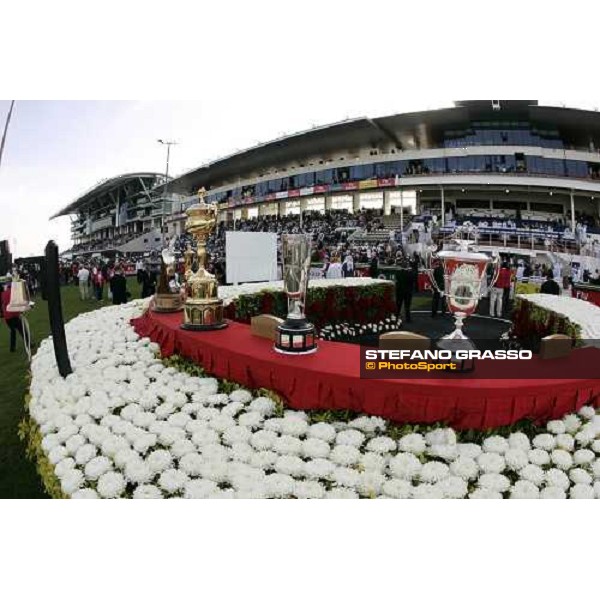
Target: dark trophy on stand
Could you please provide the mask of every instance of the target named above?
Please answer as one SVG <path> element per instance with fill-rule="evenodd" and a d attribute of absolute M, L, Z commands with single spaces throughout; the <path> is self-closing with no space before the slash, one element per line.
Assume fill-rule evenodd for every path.
<path fill-rule="evenodd" d="M 282 239 L 282 250 L 284 290 L 288 301 L 288 312 L 286 320 L 278 327 L 276 333 L 275 350 L 281 353 L 297 355 L 313 353 L 317 351 L 315 328 L 307 319 L 304 311 L 305 309 L 310 264 L 311 242 L 311 236 L 303 234 L 283 234 Z"/>

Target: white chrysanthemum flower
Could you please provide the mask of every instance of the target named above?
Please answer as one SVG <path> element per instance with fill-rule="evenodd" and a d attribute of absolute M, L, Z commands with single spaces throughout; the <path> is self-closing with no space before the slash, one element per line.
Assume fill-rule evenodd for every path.
<path fill-rule="evenodd" d="M 277 433 L 281 433 L 281 424 L 284 419 L 277 417 L 271 418 L 264 421 L 263 426 L 263 430 Z"/>
<path fill-rule="evenodd" d="M 297 481 L 294 486 L 293 494 L 296 498 L 315 499 L 322 499 L 325 495 L 325 490 L 319 482 L 315 481 Z"/>
<path fill-rule="evenodd" d="M 127 480 L 136 484 L 143 484 L 149 482 L 154 477 L 154 473 L 146 463 L 146 462 L 139 458 L 128 461 L 124 466 L 124 473 Z"/>
<path fill-rule="evenodd" d="M 250 465 L 256 468 L 265 469 L 272 468 L 279 456 L 277 453 L 270 451 L 258 451 L 253 454 L 250 460 Z"/>
<path fill-rule="evenodd" d="M 293 494 L 296 481 L 291 476 L 278 473 L 265 476 L 265 484 L 269 498 L 285 498 L 290 496 Z"/>
<path fill-rule="evenodd" d="M 148 428 L 157 418 L 154 413 L 144 411 L 140 411 L 133 415 L 132 422 L 135 426 L 142 428 Z"/>
<path fill-rule="evenodd" d="M 477 458 L 477 462 L 481 470 L 485 473 L 501 473 L 504 469 L 506 465 L 505 460 L 503 456 L 497 453 L 491 452 L 485 452 Z"/>
<path fill-rule="evenodd" d="M 594 407 L 590 406 L 583 406 L 578 412 L 578 414 L 582 417 L 587 420 L 589 420 L 596 416 L 596 411 Z"/>
<path fill-rule="evenodd" d="M 485 439 L 483 443 L 483 448 L 484 452 L 491 453 L 503 454 L 510 448 L 508 440 L 503 437 L 496 435 Z"/>
<path fill-rule="evenodd" d="M 357 493 L 353 490 L 343 487 L 337 487 L 332 489 L 325 494 L 325 498 L 330 499 L 358 499 L 359 497 Z"/>
<path fill-rule="evenodd" d="M 558 434 L 556 437 L 556 442 L 557 448 L 564 450 L 568 452 L 574 451 L 575 441 L 572 435 L 567 433 L 562 434 Z"/>
<path fill-rule="evenodd" d="M 153 473 L 159 473 L 165 471 L 171 467 L 173 462 L 173 458 L 171 454 L 168 450 L 160 449 L 161 450 L 156 450 L 150 453 L 146 460 L 146 463 Z"/>
<path fill-rule="evenodd" d="M 92 444 L 85 444 L 77 450 L 75 456 L 75 460 L 78 465 L 84 465 L 97 455 L 97 450 L 96 446 Z"/>
<path fill-rule="evenodd" d="M 423 483 L 412 487 L 412 498 L 417 499 L 443 499 L 443 491 L 433 484 L 427 483 Z"/>
<path fill-rule="evenodd" d="M 331 475 L 336 468 L 336 465 L 327 459 L 317 458 L 307 461 L 304 465 L 304 472 L 309 479 L 326 479 Z"/>
<path fill-rule="evenodd" d="M 578 483 L 570 489 L 569 496 L 572 499 L 594 499 L 594 490 L 591 485 L 580 483 Z"/>
<path fill-rule="evenodd" d="M 196 451 L 196 447 L 193 442 L 185 438 L 176 440 L 171 446 L 170 449 L 171 454 L 176 458 L 180 458 L 189 453 L 192 453 Z"/>
<path fill-rule="evenodd" d="M 189 499 L 205 499 L 211 497 L 211 495 L 218 491 L 219 488 L 215 482 L 211 481 L 195 479 L 196 480 L 188 480 L 184 486 L 184 498 Z"/>
<path fill-rule="evenodd" d="M 76 491 L 83 485 L 85 480 L 83 474 L 80 470 L 76 469 L 70 469 L 64 473 L 60 481 L 62 490 L 65 494 L 70 495 Z"/>
<path fill-rule="evenodd" d="M 244 404 L 240 402 L 231 401 L 225 405 L 221 411 L 225 415 L 235 417 L 241 412 L 245 410 Z"/>
<path fill-rule="evenodd" d="M 411 497 L 412 493 L 412 485 L 409 481 L 401 479 L 390 479 L 385 481 L 382 487 L 383 493 L 390 497 L 398 499 L 407 499 Z"/>
<path fill-rule="evenodd" d="M 398 441 L 398 447 L 401 452 L 407 452 L 415 454 L 421 454 L 425 451 L 426 447 L 426 442 L 424 436 L 420 434 L 416 433 L 412 433 L 404 436 Z"/>
<path fill-rule="evenodd" d="M 572 455 L 568 452 L 564 450 L 560 449 L 552 450 L 551 457 L 552 463 L 558 468 L 563 470 L 567 470 L 571 468 L 573 464 L 573 459 Z"/>
<path fill-rule="evenodd" d="M 203 457 L 199 453 L 192 452 L 181 457 L 179 461 L 179 468 L 189 476 L 200 476 L 202 467 L 204 461 Z"/>
<path fill-rule="evenodd" d="M 256 452 L 249 444 L 245 443 L 237 443 L 232 445 L 231 450 L 231 456 L 232 460 L 245 463 L 250 463 L 253 457 Z"/>
<path fill-rule="evenodd" d="M 187 423 L 191 421 L 191 417 L 187 414 L 180 412 L 175 413 L 168 417 L 167 422 L 172 426 L 181 429 L 185 429 Z"/>
<path fill-rule="evenodd" d="M 591 485 L 593 480 L 590 474 L 585 470 L 581 468 L 573 468 L 569 473 L 569 477 L 573 483 L 578 484 L 587 485 Z"/>
<path fill-rule="evenodd" d="M 125 480 L 122 474 L 112 471 L 105 473 L 99 477 L 97 485 L 97 491 L 100 496 L 104 498 L 116 498 L 121 496 L 125 489 Z"/>
<path fill-rule="evenodd" d="M 359 450 L 355 446 L 345 445 L 336 445 L 330 453 L 330 460 L 342 466 L 349 466 L 358 463 L 361 455 Z"/>
<path fill-rule="evenodd" d="M 540 449 L 544 450 L 549 451 L 553 450 L 556 446 L 556 440 L 553 435 L 548 433 L 549 434 L 539 434 L 534 437 L 532 441 L 534 447 Z"/>
<path fill-rule="evenodd" d="M 410 480 L 417 476 L 421 471 L 423 466 L 419 460 L 414 454 L 408 453 L 399 453 L 390 459 L 389 466 L 390 471 L 396 478 Z"/>
<path fill-rule="evenodd" d="M 566 499 L 566 494 L 564 490 L 558 487 L 549 486 L 541 490 L 540 495 L 540 499 L 560 499 L 558 500 Z"/>
<path fill-rule="evenodd" d="M 272 415 L 275 411 L 276 407 L 275 402 L 269 398 L 265 397 L 259 397 L 254 400 L 250 403 L 248 407 L 248 411 L 253 412 L 257 412 L 264 416 L 268 416 Z"/>
<path fill-rule="evenodd" d="M 229 397 L 231 401 L 236 402 L 240 402 L 244 404 L 249 403 L 252 399 L 252 395 L 249 391 L 241 389 L 237 389 L 230 393 Z"/>
<path fill-rule="evenodd" d="M 284 435 L 274 441 L 272 448 L 275 452 L 284 455 L 299 455 L 302 451 L 302 442 L 297 438 L 290 436 Z"/>
<path fill-rule="evenodd" d="M 192 441 L 196 446 L 200 448 L 213 444 L 219 443 L 219 436 L 217 432 L 211 429 L 206 429 L 204 430 L 198 430 L 192 434 Z"/>
<path fill-rule="evenodd" d="M 475 459 L 483 453 L 482 449 L 480 445 L 472 443 L 463 443 L 457 444 L 458 456 L 461 458 L 466 458 Z"/>
<path fill-rule="evenodd" d="M 529 464 L 522 469 L 519 473 L 519 476 L 523 479 L 531 482 L 538 486 L 539 486 L 543 483 L 545 478 L 545 474 L 543 470 L 538 466 L 534 464 Z"/>
<path fill-rule="evenodd" d="M 41 445 L 42 449 L 46 452 L 50 451 L 53 448 L 60 444 L 57 434 L 47 434 L 42 440 Z"/>
<path fill-rule="evenodd" d="M 67 471 L 71 470 L 76 468 L 76 464 L 73 458 L 69 457 L 66 457 L 56 464 L 54 471 L 57 477 L 61 478 Z"/>
<path fill-rule="evenodd" d="M 468 494 L 468 487 L 467 483 L 463 478 L 455 476 L 450 476 L 435 484 L 442 493 L 444 498 L 451 499 L 462 499 Z"/>
<path fill-rule="evenodd" d="M 259 450 L 267 450 L 271 449 L 278 438 L 278 436 L 275 432 L 271 431 L 260 430 L 252 435 L 249 442 L 251 446 Z"/>
<path fill-rule="evenodd" d="M 362 445 L 365 439 L 365 435 L 361 432 L 357 430 L 350 429 L 343 431 L 339 432 L 336 437 L 336 445 L 343 445 L 359 447 Z"/>
<path fill-rule="evenodd" d="M 297 456 L 291 455 L 282 455 L 277 460 L 274 466 L 276 472 L 297 477 L 302 477 L 305 473 L 305 462 Z"/>
<path fill-rule="evenodd" d="M 133 443 L 133 447 L 135 451 L 141 454 L 145 454 L 146 453 L 157 444 L 157 436 L 154 434 L 145 434 L 137 437 Z"/>
<path fill-rule="evenodd" d="M 80 489 L 71 494 L 71 499 L 98 499 L 99 497 L 96 491 L 92 489 L 88 488 L 83 488 L 85 489 Z"/>
<path fill-rule="evenodd" d="M 248 442 L 253 435 L 250 430 L 245 427 L 237 425 L 229 428 L 225 430 L 222 436 L 224 444 L 231 445 L 238 443 L 244 443 Z"/>
<path fill-rule="evenodd" d="M 228 481 L 229 475 L 229 465 L 225 460 L 217 459 L 204 460 L 200 468 L 200 477 L 213 481 L 217 483 L 224 483 Z"/>
<path fill-rule="evenodd" d="M 518 480 L 513 486 L 510 495 L 510 499 L 538 499 L 540 494 L 538 487 L 530 481 L 526 480 Z"/>
<path fill-rule="evenodd" d="M 327 423 L 317 423 L 309 427 L 307 432 L 307 436 L 309 439 L 314 438 L 325 442 L 329 442 L 333 441 L 336 437 L 336 433 L 335 428 L 331 425 Z"/>
<path fill-rule="evenodd" d="M 221 414 L 210 420 L 209 425 L 212 429 L 219 433 L 224 433 L 228 429 L 236 425 L 235 420 L 231 417 Z"/>
<path fill-rule="evenodd" d="M 48 455 L 48 459 L 51 464 L 57 464 L 63 460 L 68 456 L 68 452 L 65 446 L 59 445 L 54 447 L 49 451 Z"/>
<path fill-rule="evenodd" d="M 281 433 L 287 435 L 298 437 L 302 436 L 306 434 L 309 428 L 308 423 L 303 419 L 296 417 L 289 416 L 284 418 L 281 423 Z"/>
<path fill-rule="evenodd" d="M 566 433 L 566 428 L 565 424 L 563 420 L 553 420 L 546 423 L 546 428 L 548 432 L 555 435 L 562 434 Z"/>
<path fill-rule="evenodd" d="M 600 439 L 596 440 L 594 440 L 591 444 L 590 448 L 594 453 L 599 454 L 600 454 Z"/>
<path fill-rule="evenodd" d="M 458 455 L 458 445 L 441 444 L 443 445 L 433 445 L 427 449 L 427 454 L 432 457 L 435 457 L 450 461 L 454 460 Z"/>
<path fill-rule="evenodd" d="M 373 498 L 380 494 L 382 487 L 386 480 L 385 476 L 379 472 L 371 471 L 366 471 L 361 473 L 360 473 L 358 485 L 357 487 L 360 494 L 366 497 Z"/>
<path fill-rule="evenodd" d="M 592 462 L 590 466 L 594 479 L 600 480 L 600 459 L 596 459 L 596 460 Z"/>
<path fill-rule="evenodd" d="M 592 463 L 595 459 L 595 453 L 588 449 L 580 449 L 575 452 L 573 456 L 573 460 L 575 464 L 580 465 L 587 465 Z"/>
<path fill-rule="evenodd" d="M 86 443 L 85 437 L 80 434 L 76 434 L 68 439 L 65 443 L 65 447 L 70 454 L 75 454 L 78 449 Z"/>
<path fill-rule="evenodd" d="M 463 457 L 460 456 L 449 465 L 450 473 L 467 481 L 475 479 L 479 472 L 479 467 L 476 461 L 471 458 Z"/>
<path fill-rule="evenodd" d="M 357 429 L 366 433 L 374 433 L 379 430 L 380 431 L 384 431 L 386 428 L 386 422 L 382 419 L 378 417 L 374 417 L 362 416 L 351 421 L 347 424 L 350 428 Z"/>
<path fill-rule="evenodd" d="M 457 443 L 456 434 L 453 429 L 447 428 L 438 428 L 440 429 L 435 429 L 426 433 L 425 436 L 426 443 L 431 446 L 438 445 L 454 445 Z"/>
<path fill-rule="evenodd" d="M 563 420 L 564 424 L 565 424 L 566 432 L 572 434 L 576 433 L 580 429 L 582 424 L 581 420 L 577 415 L 573 414 L 568 414 L 570 415 L 565 416 Z"/>
<path fill-rule="evenodd" d="M 479 488 L 485 489 L 498 492 L 507 492 L 510 488 L 510 480 L 505 476 L 498 473 L 485 473 L 479 477 L 477 484 Z"/>
<path fill-rule="evenodd" d="M 514 471 L 518 471 L 526 466 L 529 463 L 528 452 L 522 449 L 509 448 L 504 455 L 507 468 Z"/>
<path fill-rule="evenodd" d="M 469 494 L 469 498 L 478 500 L 485 499 L 489 499 L 498 500 L 503 498 L 502 494 L 495 490 L 484 488 L 478 488 Z"/>
<path fill-rule="evenodd" d="M 259 428 L 264 418 L 260 413 L 256 412 L 250 412 L 242 414 L 238 417 L 238 424 L 253 430 Z"/>
<path fill-rule="evenodd" d="M 392 439 L 388 437 L 384 436 L 380 436 L 372 439 L 367 443 L 366 448 L 367 451 L 376 453 L 383 454 L 395 451 L 397 447 L 396 442 Z"/>
<path fill-rule="evenodd" d="M 90 460 L 85 466 L 84 471 L 86 479 L 90 481 L 96 481 L 100 476 L 109 471 L 112 467 L 112 463 L 107 457 L 103 456 L 99 456 Z"/>
<path fill-rule="evenodd" d="M 200 452 L 202 453 L 203 457 L 206 461 L 216 461 L 225 462 L 229 460 L 230 450 L 226 447 L 219 444 L 213 444 L 211 445 L 207 445 L 200 448 Z"/>
<path fill-rule="evenodd" d="M 227 404 L 229 401 L 229 395 L 221 393 L 212 394 L 205 397 L 204 400 L 205 403 L 211 406 L 221 406 Z"/>
<path fill-rule="evenodd" d="M 133 499 L 162 499 L 163 495 L 161 491 L 157 486 L 153 485 L 145 484 L 146 485 L 141 485 L 136 488 L 133 493 Z"/>
<path fill-rule="evenodd" d="M 555 487 L 559 488 L 563 490 L 567 490 L 570 485 L 569 477 L 562 470 L 555 468 L 550 468 L 545 474 L 545 479 L 547 487 Z"/>
<path fill-rule="evenodd" d="M 528 454 L 528 458 L 531 463 L 540 466 L 546 465 L 551 462 L 550 455 L 547 451 L 535 448 L 529 451 Z"/>
<path fill-rule="evenodd" d="M 333 472 L 330 477 L 330 479 L 340 486 L 351 488 L 355 488 L 358 486 L 360 479 L 360 473 L 356 470 L 351 468 L 345 467 L 337 467 Z"/>
<path fill-rule="evenodd" d="M 436 461 L 431 461 L 424 464 L 419 474 L 420 481 L 427 483 L 435 483 L 444 479 L 449 475 L 449 468 L 446 464 Z"/>
<path fill-rule="evenodd" d="M 586 446 L 592 443 L 595 439 L 597 433 L 594 427 L 587 427 L 587 423 L 582 429 L 575 434 L 575 439 L 577 443 L 581 446 Z"/>
<path fill-rule="evenodd" d="M 362 470 L 366 471 L 370 471 L 383 472 L 386 467 L 388 463 L 388 457 L 380 454 L 372 452 L 367 452 L 362 454 L 359 461 L 359 464 Z"/>
<path fill-rule="evenodd" d="M 330 452 L 330 447 L 328 443 L 321 439 L 314 437 L 310 437 L 302 442 L 302 455 L 309 458 L 326 458 Z"/>
<path fill-rule="evenodd" d="M 161 488 L 170 494 L 174 494 L 183 489 L 185 485 L 189 480 L 187 474 L 180 470 L 171 468 L 164 471 L 160 476 L 158 482 Z"/>

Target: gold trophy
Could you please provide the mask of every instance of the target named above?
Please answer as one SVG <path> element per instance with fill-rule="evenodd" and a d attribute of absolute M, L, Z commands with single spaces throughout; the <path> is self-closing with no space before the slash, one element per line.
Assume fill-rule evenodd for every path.
<path fill-rule="evenodd" d="M 186 299 L 184 306 L 184 322 L 181 327 L 187 330 L 209 330 L 225 328 L 227 324 L 223 319 L 223 301 L 218 298 L 218 286 L 215 276 L 206 270 L 206 243 L 209 235 L 216 226 L 217 207 L 206 203 L 204 199 L 206 195 L 205 189 L 201 188 L 198 192 L 199 202 L 187 210 L 186 230 L 197 240 L 196 265 L 196 271 L 193 270 L 193 252 L 189 246 L 184 254 L 185 259 Z"/>

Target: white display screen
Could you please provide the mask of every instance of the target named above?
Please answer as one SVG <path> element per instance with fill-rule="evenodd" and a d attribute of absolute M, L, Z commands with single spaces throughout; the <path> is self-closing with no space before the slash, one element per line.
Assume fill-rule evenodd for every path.
<path fill-rule="evenodd" d="M 248 282 L 277 281 L 277 234 L 273 233 L 253 232 L 243 232 L 227 231 L 226 236 L 226 280 L 228 284 L 234 284 Z"/>

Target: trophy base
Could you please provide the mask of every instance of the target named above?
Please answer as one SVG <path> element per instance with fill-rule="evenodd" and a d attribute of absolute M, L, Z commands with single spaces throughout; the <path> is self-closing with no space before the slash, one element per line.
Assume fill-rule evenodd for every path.
<path fill-rule="evenodd" d="M 287 319 L 285 322 L 277 327 L 274 348 L 278 353 L 292 355 L 302 355 L 315 353 L 317 350 L 315 327 L 305 319 Z"/>
<path fill-rule="evenodd" d="M 155 294 L 154 299 L 154 306 L 151 308 L 152 312 L 161 313 L 172 313 L 181 311 L 183 307 L 181 298 L 179 294 Z"/>
<path fill-rule="evenodd" d="M 203 331 L 224 329 L 229 326 L 227 322 L 220 322 L 222 323 L 207 324 L 203 324 L 185 323 L 181 324 L 180 328 L 184 330 L 193 331 Z"/>

